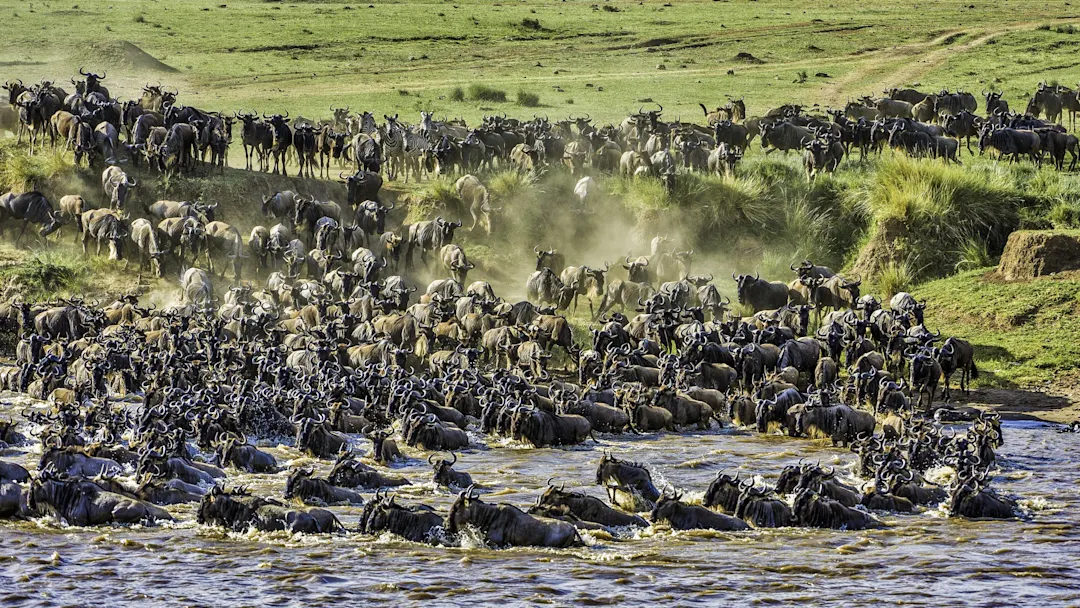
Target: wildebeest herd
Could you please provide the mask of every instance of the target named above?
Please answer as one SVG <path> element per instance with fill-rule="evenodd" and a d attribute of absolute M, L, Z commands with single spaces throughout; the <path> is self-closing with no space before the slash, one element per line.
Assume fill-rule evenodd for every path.
<path fill-rule="evenodd" d="M 969 150 L 975 137 L 980 155 L 991 149 L 1015 162 L 1023 156 L 1040 165 L 1045 157 L 1063 170 L 1067 154 L 1074 170 L 1080 153 L 1080 141 L 1056 122 L 1067 114 L 1072 125 L 1080 108 L 1080 92 L 1058 84 L 1040 83 L 1021 113 L 1012 111 L 1000 91 L 982 91 L 984 115 L 978 115 L 979 100 L 966 90 L 929 92 L 894 87 L 877 98 L 866 96 L 833 110 L 787 103 L 760 116 L 749 116 L 741 98 L 711 111 L 702 104 L 706 124 L 661 120 L 663 108 L 636 111 L 617 124 L 596 126 L 588 115 L 550 122 L 547 116 L 524 120 L 493 114 L 471 128 L 462 120 L 436 120 L 432 112 L 421 112 L 419 124 L 409 125 L 394 114 L 379 124 L 372 113 L 331 106 L 332 118 L 318 120 L 252 111 L 219 112 L 179 104 L 179 92 L 160 85 L 144 85 L 140 99 L 119 100 L 102 83 L 106 75 L 80 70 L 72 93 L 46 79 L 28 86 L 18 79 L 3 83 L 10 107 L 0 108 L 0 127 L 29 138 L 31 155 L 48 141 L 73 151 L 76 164 L 129 162 L 173 173 L 225 167 L 236 126 L 243 146 L 246 168 L 285 173 L 287 161 L 298 165 L 298 176 L 330 177 L 332 164 L 362 172 L 385 173 L 388 179 L 474 173 L 499 162 L 530 172 L 562 165 L 576 174 L 604 172 L 656 176 L 672 187 L 680 170 L 731 173 L 752 141 L 759 137 L 764 151 L 802 151 L 807 177 L 834 170 L 855 147 L 863 156 L 888 146 L 914 156 L 934 157 L 957 164 L 961 139 Z"/>
<path fill-rule="evenodd" d="M 61 199 L 59 211 L 41 193 L 7 194 L 0 201 L 3 220 L 39 224 L 42 237 L 73 222 L 84 243 L 109 244 L 112 258 L 131 248 L 156 275 L 181 274 L 177 302 L 158 309 L 131 293 L 107 304 L 72 298 L 35 303 L 16 298 L 0 306 L 0 318 L 18 337 L 14 363 L 0 367 L 0 387 L 46 402 L 0 427 L 0 446 L 16 451 L 40 441 L 42 451 L 35 471 L 0 461 L 0 517 L 54 516 L 72 525 L 163 522 L 174 518 L 164 506 L 197 501 L 197 522 L 237 530 L 393 534 L 418 542 L 452 543 L 465 527 L 477 528 L 491 545 L 571 546 L 582 542 L 579 530 L 665 526 L 733 531 L 788 526 L 859 529 L 884 525 L 875 513 L 911 513 L 935 507 L 960 518 L 1016 518 L 1016 503 L 989 486 L 1004 437 L 996 414 L 934 402 L 978 377 L 972 344 L 928 330 L 923 321 L 924 304 L 904 292 L 885 302 L 861 292 L 861 281 L 807 261 L 793 265 L 790 283 L 736 274 L 724 288 L 690 270 L 694 254 L 657 235 L 648 254 L 597 267 L 570 264 L 560 252 L 534 247 L 536 270 L 523 282 L 526 300 L 503 299 L 489 282 L 466 280 L 474 266 L 454 236 L 464 222 L 441 217 L 392 228 L 380 192 L 384 177 L 465 172 L 504 162 L 528 171 L 563 164 L 570 171 L 619 171 L 673 180 L 678 167 L 730 171 L 754 135 L 774 149 L 806 149 L 808 172 L 833 169 L 853 143 L 867 153 L 885 143 L 916 153 L 955 158 L 940 141 L 974 116 L 968 94 L 946 92 L 908 100 L 908 90 L 850 105 L 829 123 L 792 106 L 749 120 L 740 100 L 707 115 L 709 127 L 660 121 L 661 110 L 639 111 L 617 126 L 594 128 L 587 117 L 556 122 L 489 117 L 476 130 L 424 114 L 416 127 L 338 109 L 326 124 L 239 112 L 248 164 L 283 171 L 291 146 L 305 175 L 330 172 L 321 154 L 356 164 L 347 178 L 348 206 L 284 190 L 263 197 L 261 210 L 281 223 L 253 228 L 248 237 L 216 216 L 216 204 L 164 200 L 134 211 L 127 197 L 139 182 L 115 164 L 125 157 L 165 171 L 192 169 L 210 151 L 212 165 L 224 166 L 233 118 L 176 104 L 176 92 L 148 85 L 142 100 L 119 103 L 100 85 L 105 76 L 86 72 L 71 96 L 49 83 L 6 85 L 33 150 L 43 135 L 59 135 L 91 163 L 102 162 L 103 209 L 93 209 L 76 193 Z M 715 426 L 828 440 L 857 454 L 847 482 L 834 469 L 810 463 L 786 467 L 774 487 L 720 471 L 698 505 L 683 500 L 680 490 L 655 483 L 649 468 L 603 451 L 595 475 L 608 501 L 550 484 L 529 508 L 484 502 L 464 465 L 471 450 L 501 439 L 541 448 L 597 443 L 612 435 L 700 432 Z M 228 481 L 231 471 L 270 476 L 283 467 L 252 440 L 284 437 L 311 458 L 332 466 L 324 478 L 309 465 L 290 470 L 283 497 L 256 496 Z M 400 504 L 392 488 L 421 482 L 396 475 L 387 465 L 425 453 L 435 486 L 461 492 L 445 515 L 422 503 Z M 1047 142 L 1058 134 L 997 104 L 974 135 L 1006 154 L 1027 153 L 999 144 L 1022 131 Z M 457 191 L 477 228 L 490 232 L 495 212 L 483 183 L 470 173 L 457 180 Z M 586 299 L 595 320 L 587 339 L 576 338 L 563 312 Z M 331 505 L 364 505 L 358 530 L 344 530 Z M 917 122 L 911 112 L 929 103 L 941 125 Z M 432 267 L 446 276 L 417 286 L 418 266 Z M 584 208 L 596 183 L 583 176 L 577 193 Z M 736 315 L 722 290 L 734 293 L 747 316 Z M 262 282 L 259 288 L 239 282 L 245 268 Z M 1066 92 L 1043 86 L 1036 97 L 1044 100 Z M 933 480 L 944 466 L 953 472 L 947 486 Z M 234 285 L 219 285 L 229 269 Z"/>

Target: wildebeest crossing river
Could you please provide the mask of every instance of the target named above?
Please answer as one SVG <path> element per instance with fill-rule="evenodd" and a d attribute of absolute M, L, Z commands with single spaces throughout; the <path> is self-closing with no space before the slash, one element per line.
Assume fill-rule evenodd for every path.
<path fill-rule="evenodd" d="M 796 528 L 727 533 L 697 530 L 677 532 L 657 527 L 617 536 L 584 532 L 586 546 L 572 549 L 492 549 L 466 534 L 460 547 L 427 546 L 391 536 L 231 533 L 195 524 L 195 505 L 169 507 L 178 522 L 154 527 L 65 528 L 51 519 L 0 523 L 0 600 L 5 606 L 220 605 L 317 606 L 352 600 L 433 605 L 488 603 L 577 605 L 637 605 L 658 601 L 705 605 L 778 603 L 947 605 L 955 601 L 1001 605 L 1070 605 L 1080 601 L 1080 575 L 1075 564 L 1080 537 L 1074 525 L 1080 515 L 1075 463 L 1080 456 L 1076 435 L 1059 433 L 1042 423 L 1006 422 L 994 484 L 1000 493 L 1016 497 L 1026 518 L 1006 521 L 980 521 L 946 517 L 936 508 L 912 515 L 879 514 L 888 527 L 858 532 Z M 777 435 L 763 437 L 716 431 L 640 437 L 603 437 L 572 449 L 530 449 L 473 436 L 476 446 L 459 454 L 458 469 L 468 471 L 478 485 L 490 489 L 483 500 L 528 506 L 551 481 L 603 498 L 603 489 L 593 484 L 596 466 L 603 450 L 647 463 L 658 486 L 682 489 L 688 499 L 699 498 L 719 469 L 738 470 L 773 481 L 784 466 L 805 458 L 834 466 L 847 478 L 856 459 L 852 453 Z M 444 514 L 457 495 L 430 484 L 430 466 L 417 454 L 393 470 L 416 484 L 398 489 L 402 502 L 427 502 Z M 254 495 L 281 495 L 288 472 L 273 475 L 230 476 L 230 483 L 247 484 Z M 302 464 L 309 460 L 289 446 L 266 447 L 281 463 Z M 361 507 L 334 507 L 346 528 L 356 529 Z M 7 453 L 5 459 L 34 467 L 39 446 L 26 453 Z"/>

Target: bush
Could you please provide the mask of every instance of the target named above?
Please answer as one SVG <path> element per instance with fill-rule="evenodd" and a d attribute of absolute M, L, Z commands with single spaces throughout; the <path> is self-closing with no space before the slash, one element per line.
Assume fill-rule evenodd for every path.
<path fill-rule="evenodd" d="M 533 30 L 538 31 L 543 29 L 538 19 L 532 18 L 526 18 L 522 20 L 521 25 L 524 28 Z"/>
<path fill-rule="evenodd" d="M 959 252 L 959 261 L 955 264 L 956 271 L 962 271 L 991 266 L 995 266 L 996 262 L 988 247 L 986 242 L 976 237 L 971 237 L 963 243 Z"/>
<path fill-rule="evenodd" d="M 877 292 L 883 301 L 887 301 L 893 297 L 896 293 L 909 290 L 914 283 L 913 274 L 911 270 L 907 264 L 899 264 L 895 262 L 891 262 L 880 271 L 876 282 Z"/>
<path fill-rule="evenodd" d="M 477 101 L 500 102 L 505 102 L 507 98 L 506 92 L 486 85 L 478 84 L 473 84 L 468 87 L 468 97 L 473 100 Z"/>
<path fill-rule="evenodd" d="M 517 93 L 517 104 L 526 107 L 538 107 L 540 104 L 540 98 L 538 94 L 526 92 L 519 90 Z"/>
<path fill-rule="evenodd" d="M 867 184 L 857 195 L 863 212 L 878 226 L 887 224 L 905 234 L 903 240 L 895 243 L 893 261 L 905 260 L 916 277 L 942 276 L 951 272 L 960 260 L 959 250 L 965 242 L 974 237 L 981 238 L 989 251 L 1001 251 L 1009 233 L 1018 227 L 1020 220 L 1018 212 L 1024 202 L 1018 176 L 996 165 L 956 167 L 895 155 L 878 163 Z M 860 264 L 865 271 L 874 264 Z M 883 264 L 889 260 L 877 260 Z"/>
<path fill-rule="evenodd" d="M 450 100 L 456 102 L 460 102 L 464 101 L 465 97 L 465 93 L 461 87 L 454 87 L 449 96 Z"/>
<path fill-rule="evenodd" d="M 20 263 L 0 269 L 0 277 L 6 279 L 17 292 L 29 299 L 44 299 L 55 296 L 61 292 L 74 291 L 78 281 L 88 270 L 88 263 L 80 258 L 56 251 L 46 251 L 32 256 Z"/>
<path fill-rule="evenodd" d="M 1080 228 L 1080 209 L 1075 203 L 1063 202 L 1059 202 L 1047 213 L 1047 218 L 1051 224 L 1055 229 L 1073 229 Z"/>

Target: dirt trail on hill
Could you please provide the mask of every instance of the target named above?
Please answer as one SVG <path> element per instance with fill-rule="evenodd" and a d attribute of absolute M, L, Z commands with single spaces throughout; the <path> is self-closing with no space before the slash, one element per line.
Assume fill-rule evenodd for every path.
<path fill-rule="evenodd" d="M 871 89 L 877 93 L 893 86 L 901 86 L 917 81 L 955 55 L 983 45 L 998 36 L 1015 31 L 1036 28 L 1040 22 L 1023 22 L 991 28 L 978 28 L 950 30 L 929 41 L 898 46 L 861 55 L 863 65 L 851 72 L 826 84 L 821 91 L 823 103 L 843 104 L 852 88 Z M 957 44 L 949 43 L 962 37 L 972 37 Z M 1073 20 L 1066 20 L 1061 23 L 1073 23 Z"/>

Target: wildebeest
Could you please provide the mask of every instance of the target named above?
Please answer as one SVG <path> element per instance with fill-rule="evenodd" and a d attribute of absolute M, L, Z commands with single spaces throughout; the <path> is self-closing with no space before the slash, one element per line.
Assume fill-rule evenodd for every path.
<path fill-rule="evenodd" d="M 411 485 L 407 479 L 401 477 L 384 475 L 373 468 L 362 463 L 345 450 L 338 457 L 328 477 L 329 482 L 336 486 L 352 488 L 374 489 L 384 487 L 392 487 L 404 485 Z"/>
<path fill-rule="evenodd" d="M 97 209 L 84 212 L 80 222 L 82 229 L 82 247 L 84 256 L 87 252 L 87 244 L 92 239 L 97 242 L 97 254 L 100 255 L 101 244 L 106 240 L 109 244 L 109 260 L 123 260 L 123 244 L 130 232 L 123 219 L 111 209 Z"/>
<path fill-rule="evenodd" d="M 604 486 L 608 491 L 612 503 L 626 511 L 637 512 L 651 509 L 660 497 L 660 492 L 653 483 L 650 472 L 644 466 L 637 463 L 622 461 L 604 452 L 598 465 L 596 475 L 596 484 Z"/>
<path fill-rule="evenodd" d="M 313 477 L 313 470 L 310 466 L 293 470 L 286 481 L 284 496 L 287 499 L 298 499 L 309 505 L 318 505 L 322 506 L 339 504 L 354 505 L 363 505 L 364 501 L 360 493 L 352 489 L 336 486 L 324 479 Z"/>
<path fill-rule="evenodd" d="M 114 166 L 109 166 L 103 171 L 101 180 L 105 198 L 113 209 L 124 209 L 131 189 L 137 186 L 137 182 L 118 167 Z"/>
<path fill-rule="evenodd" d="M 443 245 L 440 251 L 440 260 L 443 266 L 450 276 L 460 283 L 464 284 L 469 271 L 476 267 L 475 265 L 469 262 L 464 251 L 459 245 L 453 244 Z"/>
<path fill-rule="evenodd" d="M 217 465 L 223 467 L 232 466 L 239 470 L 249 473 L 278 473 L 278 466 L 276 460 L 271 454 L 264 452 L 249 444 L 246 437 L 241 435 L 230 434 L 220 440 L 217 451 Z"/>
<path fill-rule="evenodd" d="M 443 517 L 436 513 L 431 506 L 421 504 L 402 506 L 396 503 L 396 496 L 386 496 L 377 491 L 375 495 L 365 506 L 361 516 L 359 528 L 362 533 L 373 535 L 389 532 L 413 542 L 436 542 L 445 524 Z"/>
<path fill-rule="evenodd" d="M 937 353 L 937 359 L 942 371 L 945 383 L 944 390 L 944 398 L 947 402 L 951 398 L 950 381 L 952 374 L 959 370 L 960 373 L 960 388 L 962 392 L 967 392 L 969 379 L 978 379 L 978 372 L 974 360 L 974 349 L 969 341 L 950 336 L 943 344 Z"/>
<path fill-rule="evenodd" d="M 332 533 L 342 531 L 343 527 L 334 514 L 324 509 L 295 510 L 289 509 L 283 504 L 275 500 L 252 496 L 240 489 L 226 491 L 218 484 L 204 496 L 198 508 L 197 522 L 204 525 L 217 525 L 236 531 L 244 531 L 250 528 L 262 531 L 287 531 L 295 533 Z"/>
<path fill-rule="evenodd" d="M 452 534 L 457 534 L 467 526 L 472 526 L 483 532 L 485 540 L 495 546 L 537 546 L 563 548 L 582 544 L 574 525 L 559 521 L 542 521 L 522 511 L 515 506 L 507 504 L 492 505 L 482 502 L 471 487 L 460 493 L 450 510 L 446 520 L 446 530 Z"/>
<path fill-rule="evenodd" d="M 537 497 L 536 504 L 530 511 L 549 516 L 569 516 L 581 521 L 594 523 L 607 527 L 644 527 L 649 524 L 645 519 L 639 516 L 624 513 L 610 507 L 597 498 L 578 492 L 569 492 L 560 487 L 556 487 L 550 483 L 541 495 Z"/>
<path fill-rule="evenodd" d="M 423 221 L 409 226 L 408 235 L 408 246 L 405 253 L 407 267 L 412 268 L 413 249 L 420 249 L 421 262 L 427 263 L 427 252 L 433 250 L 440 250 L 443 246 L 452 242 L 454 233 L 457 228 L 461 227 L 462 223 L 449 221 L 439 216 L 434 220 Z"/>
<path fill-rule="evenodd" d="M 475 176 L 468 174 L 457 180 L 455 187 L 458 197 L 462 202 L 463 207 L 468 209 L 473 221 L 470 231 L 474 231 L 478 224 L 482 226 L 488 235 L 492 230 L 492 223 L 491 219 L 492 209 L 489 198 L 489 191 Z"/>
<path fill-rule="evenodd" d="M 201 269 L 193 267 L 186 270 L 181 279 L 180 285 L 181 301 L 201 306 L 207 306 L 213 301 L 213 289 L 209 274 L 205 271 Z"/>
<path fill-rule="evenodd" d="M 1016 517 L 1015 502 L 997 495 L 992 489 L 984 488 L 976 483 L 961 482 L 950 489 L 949 502 L 948 506 L 950 515 L 971 518 L 1011 519 Z"/>
<path fill-rule="evenodd" d="M 26 230 L 30 223 L 41 225 L 38 234 L 42 241 L 46 241 L 46 237 L 60 228 L 63 224 L 63 218 L 55 212 L 51 203 L 41 192 L 33 191 L 16 195 L 8 194 L 0 197 L 0 219 L 9 218 L 13 220 L 21 220 L 23 224 L 15 243 L 19 244 Z M 0 234 L 5 229 L 4 223 L 0 221 Z"/>
<path fill-rule="evenodd" d="M 683 503 L 680 494 L 675 493 L 671 495 L 665 494 L 660 497 L 650 514 L 650 519 L 653 523 L 668 522 L 671 527 L 676 530 L 707 529 L 722 531 L 737 531 L 748 530 L 749 526 L 741 519 L 713 511 L 705 507 Z"/>
<path fill-rule="evenodd" d="M 797 494 L 794 502 L 793 511 L 796 520 L 801 526 L 853 530 L 859 530 L 879 526 L 880 522 L 868 513 L 845 505 L 831 498 L 822 495 L 811 489 L 804 489 Z"/>
<path fill-rule="evenodd" d="M 564 285 L 557 275 L 550 268 L 546 268 L 532 273 L 526 282 L 526 293 L 529 301 L 540 305 L 547 304 L 554 305 L 558 311 L 567 308 L 570 304 L 578 290 L 578 285 Z"/>
<path fill-rule="evenodd" d="M 474 485 L 472 478 L 468 473 L 457 471 L 452 468 L 457 461 L 457 454 L 451 453 L 452 460 L 448 460 L 444 458 L 434 461 L 435 453 L 428 457 L 428 461 L 433 467 L 433 479 L 436 484 L 443 487 L 454 487 L 460 489 L 467 488 Z"/>
<path fill-rule="evenodd" d="M 51 514 L 73 526 L 93 526 L 113 523 L 150 525 L 162 521 L 172 521 L 173 517 L 162 508 L 136 499 L 103 490 L 96 484 L 90 481 L 60 478 L 46 472 L 33 483 L 30 490 L 28 505 L 32 510 L 44 514 Z"/>
<path fill-rule="evenodd" d="M 144 218 L 138 218 L 131 223 L 130 230 L 130 236 L 139 253 L 140 269 L 149 264 L 152 273 L 159 278 L 164 277 L 164 258 L 168 251 L 161 246 L 157 232 L 152 224 Z"/>
<path fill-rule="evenodd" d="M 781 282 L 770 282 L 760 279 L 759 274 L 752 277 L 748 275 L 737 275 L 733 272 L 732 277 L 736 282 L 739 303 L 750 306 L 756 312 L 763 310 L 779 309 L 787 303 L 789 290 L 787 285 Z"/>

